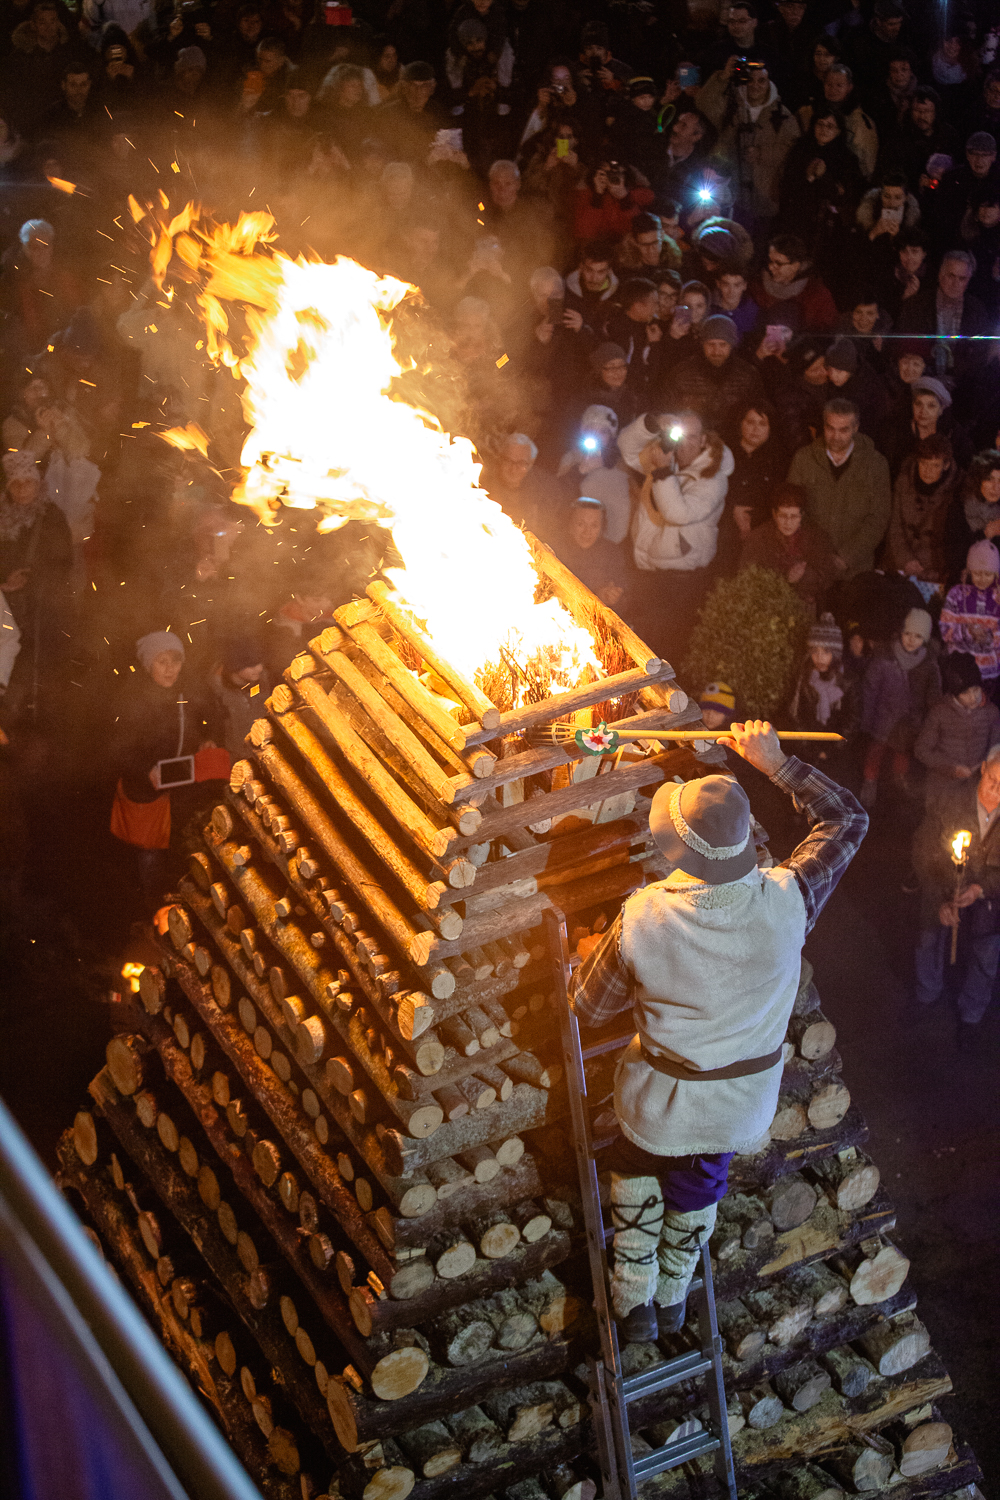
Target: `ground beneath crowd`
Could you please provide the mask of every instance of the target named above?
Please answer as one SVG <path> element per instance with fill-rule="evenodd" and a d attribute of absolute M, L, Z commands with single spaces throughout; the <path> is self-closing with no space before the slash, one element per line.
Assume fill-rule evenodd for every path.
<path fill-rule="evenodd" d="M 997 1081 L 1000 1058 L 1000 1012 L 996 1001 L 982 1024 L 976 1053 L 958 1053 L 953 1012 L 944 1001 L 916 1024 L 908 1008 L 917 899 L 902 892 L 915 809 L 892 801 L 876 808 L 870 835 L 807 944 L 825 1011 L 837 1025 L 846 1081 L 872 1129 L 868 1146 L 898 1207 L 898 1242 L 911 1259 L 921 1315 L 950 1371 L 958 1394 L 944 1409 L 962 1438 L 973 1444 L 986 1475 L 985 1495 L 1000 1494 L 1000 1433 L 996 1419 L 998 1300 L 994 1289 L 1000 1244 L 1000 1116 Z M 107 827 L 111 790 L 89 772 L 92 744 L 86 711 L 57 736 L 20 743 L 0 761 L 0 798 L 6 832 L 0 847 L 0 895 L 5 913 L 0 930 L 0 1092 L 47 1164 L 54 1168 L 56 1141 L 86 1096 L 86 1084 L 101 1065 L 111 1020 L 107 999 L 137 897 Z M 789 833 L 778 830 L 774 841 L 780 855 Z"/>

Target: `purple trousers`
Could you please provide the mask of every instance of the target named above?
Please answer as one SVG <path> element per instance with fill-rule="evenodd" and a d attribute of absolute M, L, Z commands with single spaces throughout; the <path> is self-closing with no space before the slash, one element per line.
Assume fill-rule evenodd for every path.
<path fill-rule="evenodd" d="M 664 1205 L 666 1211 L 687 1212 L 706 1207 L 721 1200 L 727 1192 L 729 1166 L 734 1152 L 674 1157 L 653 1155 L 622 1136 L 606 1153 L 602 1153 L 601 1167 L 613 1170 L 623 1175 L 656 1177 L 661 1183 Z"/>

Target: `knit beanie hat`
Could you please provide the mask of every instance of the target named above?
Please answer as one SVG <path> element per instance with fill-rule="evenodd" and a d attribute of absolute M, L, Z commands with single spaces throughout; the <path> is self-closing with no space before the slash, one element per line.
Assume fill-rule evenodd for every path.
<path fill-rule="evenodd" d="M 702 692 L 699 699 L 699 708 L 726 712 L 731 714 L 735 713 L 736 701 L 734 692 L 725 682 L 717 681 L 707 685 Z"/>
<path fill-rule="evenodd" d="M 176 634 L 166 631 L 148 633 L 136 642 L 136 655 L 141 665 L 148 671 L 154 659 L 163 652 L 178 652 L 184 659 L 185 651 L 183 642 Z"/>
<path fill-rule="evenodd" d="M 858 354 L 854 343 L 851 339 L 844 337 L 838 337 L 825 355 L 825 363 L 828 368 L 846 371 L 850 374 L 854 374 L 858 366 Z"/>
<path fill-rule="evenodd" d="M 3 453 L 2 464 L 5 476 L 8 481 L 32 480 L 41 481 L 41 473 L 34 454 L 27 450 L 13 449 Z"/>
<path fill-rule="evenodd" d="M 262 642 L 251 634 L 244 636 L 234 636 L 225 642 L 222 654 L 224 670 L 235 674 L 249 667 L 254 667 L 262 664 L 264 660 L 264 651 Z"/>
<path fill-rule="evenodd" d="M 926 610 L 915 608 L 909 611 L 902 626 L 902 633 L 912 633 L 920 636 L 925 645 L 929 641 L 932 630 L 932 620 L 930 615 Z"/>
<path fill-rule="evenodd" d="M 997 142 L 993 135 L 985 131 L 975 131 L 968 138 L 965 145 L 966 151 L 976 153 L 984 153 L 996 155 L 997 151 Z"/>
<path fill-rule="evenodd" d="M 965 652 L 956 652 L 946 657 L 942 665 L 942 685 L 945 693 L 956 696 L 972 687 L 982 687 L 982 679 L 980 670 L 973 655 Z"/>
<path fill-rule="evenodd" d="M 952 405 L 952 397 L 946 386 L 939 380 L 931 376 L 923 375 L 911 383 L 911 390 L 915 396 L 920 391 L 930 393 L 936 397 L 944 410 Z"/>
<path fill-rule="evenodd" d="M 970 572 L 989 572 L 995 575 L 1000 574 L 1000 553 L 994 543 L 986 539 L 981 539 L 970 547 L 967 554 L 966 564 Z"/>
<path fill-rule="evenodd" d="M 625 350 L 619 345 L 610 342 L 598 346 L 590 356 L 590 364 L 593 370 L 599 374 L 604 367 L 613 361 L 626 359 Z"/>
<path fill-rule="evenodd" d="M 718 339 L 725 340 L 731 347 L 735 347 L 739 342 L 739 333 L 733 320 L 724 314 L 714 314 L 703 320 L 699 330 L 699 336 L 702 342 L 712 339 Z"/>
<path fill-rule="evenodd" d="M 756 866 L 756 853 L 751 833 L 750 803 L 742 787 L 731 776 L 712 775 L 679 784 L 670 782 L 657 790 L 650 808 L 650 831 L 658 847 L 672 866 L 710 885 L 721 885 L 741 879 Z"/>
<path fill-rule="evenodd" d="M 828 649 L 839 655 L 843 653 L 844 644 L 842 631 L 831 613 L 827 612 L 821 615 L 819 621 L 813 624 L 808 634 L 807 643 L 808 648 L 818 647 Z"/>

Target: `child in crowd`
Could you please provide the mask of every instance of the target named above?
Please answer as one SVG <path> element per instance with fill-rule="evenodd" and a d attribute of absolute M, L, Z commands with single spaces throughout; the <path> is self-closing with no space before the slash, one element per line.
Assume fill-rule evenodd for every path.
<path fill-rule="evenodd" d="M 867 810 L 875 805 L 880 771 L 887 751 L 891 751 L 893 780 L 906 793 L 911 792 L 906 779 L 910 764 L 910 755 L 920 727 L 941 695 L 940 676 L 936 662 L 927 649 L 932 629 L 931 617 L 924 609 L 910 609 L 900 633 L 887 652 L 873 658 L 864 679 L 862 717 L 862 728 L 870 737 L 871 742 L 865 757 L 860 801 Z"/>
<path fill-rule="evenodd" d="M 736 700 L 734 691 L 725 682 L 717 681 L 708 684 L 700 695 L 699 702 L 703 723 L 706 729 L 713 730 L 728 728 L 735 719 Z"/>
<path fill-rule="evenodd" d="M 985 690 L 995 698 L 1000 670 L 1000 598 L 997 586 L 1000 569 L 1000 553 L 992 541 L 983 539 L 974 543 L 968 550 L 963 581 L 949 590 L 940 617 L 941 637 L 948 652 L 973 653 Z"/>
<path fill-rule="evenodd" d="M 1000 709 L 984 694 L 981 675 L 973 655 L 963 652 L 957 652 L 945 658 L 941 668 L 943 697 L 931 710 L 915 743 L 914 755 L 927 769 L 924 798 L 929 806 L 956 783 L 975 776 L 990 747 L 1000 741 Z"/>
<path fill-rule="evenodd" d="M 811 628 L 807 640 L 807 653 L 801 668 L 791 701 L 789 711 L 793 727 L 801 730 L 833 732 L 849 737 L 856 724 L 855 695 L 844 671 L 844 646 L 843 635 L 832 614 L 825 612 Z M 842 759 L 841 746 L 820 742 L 801 746 L 795 753 L 839 779 L 836 768 Z"/>

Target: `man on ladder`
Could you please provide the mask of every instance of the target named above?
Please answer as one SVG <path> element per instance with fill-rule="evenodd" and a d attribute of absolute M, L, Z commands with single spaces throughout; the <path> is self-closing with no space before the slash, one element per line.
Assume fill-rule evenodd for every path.
<path fill-rule="evenodd" d="M 637 1032 L 616 1071 L 615 1108 L 623 1136 L 612 1149 L 611 1199 L 615 1229 L 612 1305 L 624 1338 L 644 1342 L 681 1328 L 700 1245 L 711 1234 L 733 1154 L 761 1142 L 774 1115 L 781 1076 L 782 1045 L 798 986 L 802 943 L 858 848 L 869 824 L 853 794 L 793 756 L 786 757 L 770 724 L 758 721 L 733 726 L 727 744 L 805 809 L 813 828 L 785 863 L 769 870 L 758 869 L 747 795 L 732 777 L 716 775 L 659 788 L 652 802 L 649 828 L 673 871 L 667 878 L 636 892 L 581 966 L 571 989 L 578 1019 L 597 1027 L 631 1006 Z"/>

